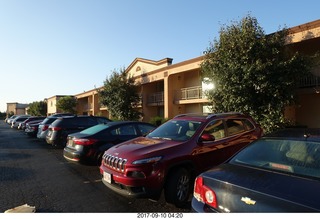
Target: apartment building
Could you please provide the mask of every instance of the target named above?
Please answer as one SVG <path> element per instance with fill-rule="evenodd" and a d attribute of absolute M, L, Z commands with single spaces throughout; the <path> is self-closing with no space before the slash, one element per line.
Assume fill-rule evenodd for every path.
<path fill-rule="evenodd" d="M 24 104 L 16 102 L 11 102 L 13 103 L 7 103 L 6 117 L 7 117 L 12 114 L 17 115 L 22 115 L 27 114 L 27 112 L 28 104 Z"/>
<path fill-rule="evenodd" d="M 171 118 L 178 114 L 185 113 L 197 113 L 209 111 L 208 106 L 208 101 L 203 94 L 205 87 L 201 80 L 200 65 L 204 57 L 201 56 L 172 65 L 173 58 L 165 58 L 157 61 L 140 58 L 136 58 L 125 70 L 139 83 L 142 100 L 139 110 L 143 113 L 143 120 L 148 122 L 152 117 L 159 116 L 166 118 Z M 320 121 L 320 65 L 313 70 L 313 76 L 306 78 L 302 81 L 299 90 L 299 105 L 288 107 L 286 111 L 286 117 L 296 124 L 311 127 L 319 127 Z M 287 46 L 294 51 L 298 51 L 307 54 L 313 54 L 320 50 L 320 20 L 316 20 L 305 24 L 290 28 L 287 40 Z M 99 104 L 99 87 L 89 91 L 74 95 L 78 99 L 77 114 L 100 115 L 109 116 L 108 110 Z"/>
<path fill-rule="evenodd" d="M 203 105 L 209 101 L 202 95 L 202 81 L 200 75 L 200 64 L 203 58 L 203 56 L 172 65 L 172 58 L 167 58 L 157 61 L 150 60 L 141 58 L 137 58 L 128 66 L 126 70 L 135 80 L 139 84 L 141 97 L 142 99 L 139 109 L 143 114 L 143 121 L 150 121 L 151 117 L 160 116 L 168 119 L 180 113 L 203 112 Z M 77 112 L 80 114 L 100 115 L 109 116 L 107 109 L 99 104 L 99 95 L 98 90 L 102 88 L 99 88 L 75 95 L 78 101 Z"/>
<path fill-rule="evenodd" d="M 62 111 L 56 107 L 56 104 L 59 99 L 63 97 L 69 96 L 71 95 L 56 95 L 51 97 L 50 97 L 45 100 L 47 103 L 47 115 L 49 116 L 56 113 L 62 113 Z"/>

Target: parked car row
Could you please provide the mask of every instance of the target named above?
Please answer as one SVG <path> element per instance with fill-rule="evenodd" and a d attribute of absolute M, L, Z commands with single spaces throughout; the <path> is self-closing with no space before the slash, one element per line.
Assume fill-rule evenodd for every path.
<path fill-rule="evenodd" d="M 179 115 L 157 127 L 147 123 L 135 121 L 111 121 L 101 117 L 79 116 L 56 116 L 50 124 L 46 122 L 53 117 L 48 117 L 39 124 L 37 135 L 30 135 L 47 142 L 50 146 L 63 148 L 62 156 L 68 161 L 83 164 L 94 164 L 99 166 L 103 184 L 109 189 L 125 197 L 158 199 L 163 192 L 166 201 L 178 207 L 185 207 L 191 204 L 191 210 L 195 212 L 299 212 L 320 211 L 320 206 L 318 199 L 320 192 L 320 130 L 312 130 L 288 129 L 283 131 L 265 135 L 259 124 L 249 116 L 241 113 L 233 112 L 206 115 L 188 114 Z M 41 137 L 40 125 L 47 130 L 45 137 Z M 32 129 L 37 126 L 33 124 L 26 124 Z"/>
<path fill-rule="evenodd" d="M 9 118 L 5 120 L 7 124 L 8 124 L 12 127 L 10 128 L 18 128 L 19 124 L 23 122 L 30 117 L 32 116 L 29 115 L 14 115 Z"/>
<path fill-rule="evenodd" d="M 43 121 L 46 117 L 44 116 L 31 116 L 29 117 L 23 121 L 19 123 L 17 128 L 23 130 L 25 130 L 26 126 L 26 124 L 38 123 Z"/>
<path fill-rule="evenodd" d="M 146 134 L 157 127 L 149 123 L 134 121 L 120 121 L 114 122 L 107 118 L 99 116 L 84 116 L 60 114 L 49 116 L 40 123 L 36 124 L 28 124 L 28 128 L 24 131 L 30 136 L 32 136 L 44 141 L 49 145 L 60 148 L 64 148 L 63 155 L 67 160 L 82 163 L 88 163 L 100 165 L 102 156 L 105 150 L 117 144 Z"/>

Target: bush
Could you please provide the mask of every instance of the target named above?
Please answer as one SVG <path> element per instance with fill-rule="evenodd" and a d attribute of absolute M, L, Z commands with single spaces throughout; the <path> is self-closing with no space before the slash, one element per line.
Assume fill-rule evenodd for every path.
<path fill-rule="evenodd" d="M 154 125 L 159 126 L 169 120 L 167 118 L 159 117 L 161 116 L 157 116 L 152 118 L 151 118 L 149 123 L 153 124 Z"/>

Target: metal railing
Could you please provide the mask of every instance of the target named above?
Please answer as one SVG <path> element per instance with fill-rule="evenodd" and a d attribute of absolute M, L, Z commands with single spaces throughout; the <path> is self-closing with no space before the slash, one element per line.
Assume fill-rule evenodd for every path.
<path fill-rule="evenodd" d="M 164 92 L 155 92 L 157 93 L 153 93 L 149 95 L 148 95 L 147 99 L 147 103 L 149 104 L 162 103 L 164 102 Z"/>
<path fill-rule="evenodd" d="M 300 79 L 299 87 L 301 88 L 312 87 L 319 87 L 320 85 L 320 77 L 313 75 L 311 75 Z"/>
<path fill-rule="evenodd" d="M 175 100 L 183 100 L 198 99 L 202 99 L 204 96 L 201 86 L 195 86 L 193 87 L 183 88 L 175 92 Z"/>

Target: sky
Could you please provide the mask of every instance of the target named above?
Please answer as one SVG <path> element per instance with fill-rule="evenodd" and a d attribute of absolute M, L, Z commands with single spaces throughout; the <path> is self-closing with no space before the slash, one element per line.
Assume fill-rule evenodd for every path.
<path fill-rule="evenodd" d="M 218 39 L 220 30 L 223 25 L 228 25 L 248 15 L 257 19 L 258 23 L 267 35 L 286 27 L 289 28 L 320 19 L 320 0 L 293 1 L 285 0 L 270 0 L 266 1 L 252 0 L 165 0 L 158 1 L 146 0 L 0 0 L 0 112 L 6 112 L 7 103 L 17 102 L 22 103 L 30 103 L 57 95 L 75 95 L 102 86 L 112 71 L 128 67 L 137 57 L 156 61 L 166 58 L 172 58 L 174 64 L 201 56 L 214 39 Z"/>

